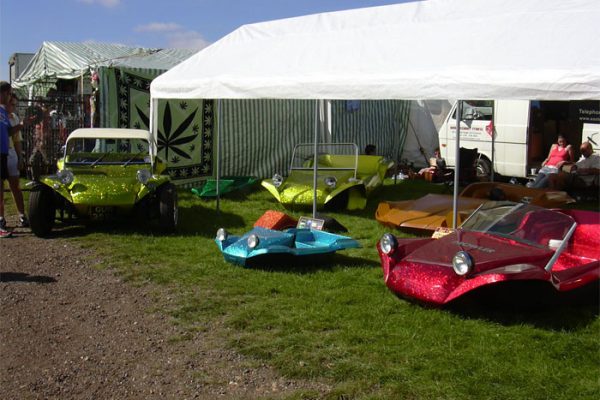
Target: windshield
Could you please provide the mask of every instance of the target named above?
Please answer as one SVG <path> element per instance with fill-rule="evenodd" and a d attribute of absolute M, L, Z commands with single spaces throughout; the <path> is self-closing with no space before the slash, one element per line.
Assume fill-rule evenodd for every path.
<path fill-rule="evenodd" d="M 461 229 L 485 233 L 512 239 L 516 241 L 543 247 L 557 248 L 568 235 L 575 222 L 571 217 L 559 212 L 527 204 L 502 201 L 503 202 L 486 202 L 479 208 L 461 225 Z"/>
<path fill-rule="evenodd" d="M 70 164 L 90 165 L 139 164 L 143 164 L 150 163 L 150 158 L 148 152 L 148 141 L 140 139 L 135 139 L 121 138 L 117 139 L 97 138 L 75 138 L 68 141 L 65 150 L 65 163 Z"/>
<path fill-rule="evenodd" d="M 318 170 L 356 170 L 358 163 L 358 148 L 356 144 L 352 143 L 317 143 L 318 163 Z M 314 154 L 315 147 L 314 143 L 303 143 L 295 146 L 292 157 L 290 170 L 313 170 Z"/>

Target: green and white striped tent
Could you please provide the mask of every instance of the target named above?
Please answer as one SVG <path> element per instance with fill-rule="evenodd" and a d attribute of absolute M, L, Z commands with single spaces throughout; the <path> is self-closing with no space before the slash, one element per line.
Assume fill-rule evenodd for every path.
<path fill-rule="evenodd" d="M 74 42 L 63 42 L 45 41 L 35 54 L 23 71 L 12 84 L 15 89 L 26 88 L 31 89 L 32 95 L 46 95 L 40 90 L 45 90 L 59 79 L 76 79 L 85 76 L 89 77 L 90 69 L 94 66 L 106 65 L 114 60 L 126 57 L 147 55 L 158 50 L 145 48 L 95 42 L 82 43 Z"/>
<path fill-rule="evenodd" d="M 230 99 L 221 101 L 221 175 L 269 177 L 276 173 L 287 174 L 294 146 L 299 143 L 311 143 L 314 139 L 314 102 L 305 100 L 281 99 L 240 100 Z M 157 102 L 156 131 L 158 146 L 158 155 L 168 162 L 168 172 L 175 183 L 194 187 L 198 180 L 216 175 L 216 101 L 204 99 L 165 99 Z M 320 131 L 320 140 L 324 142 L 352 142 L 357 144 L 361 152 L 367 144 L 375 144 L 378 153 L 393 160 L 400 159 L 407 133 L 409 115 L 412 102 L 395 100 L 371 101 L 339 101 L 331 101 L 331 130 Z M 422 157 L 415 162 L 423 164 Z"/>
<path fill-rule="evenodd" d="M 305 100 L 223 100 L 222 105 L 222 141 L 221 162 L 223 175 L 252 175 L 262 177 L 272 176 L 275 172 L 287 174 L 294 146 L 299 143 L 312 143 L 314 139 L 314 102 Z M 350 142 L 356 143 L 361 151 L 369 144 L 374 144 L 379 154 L 394 160 L 400 157 L 406 134 L 410 107 L 410 102 L 393 100 L 381 101 L 348 101 L 340 100 L 331 102 L 331 132 L 320 131 L 321 141 L 337 143 Z"/>

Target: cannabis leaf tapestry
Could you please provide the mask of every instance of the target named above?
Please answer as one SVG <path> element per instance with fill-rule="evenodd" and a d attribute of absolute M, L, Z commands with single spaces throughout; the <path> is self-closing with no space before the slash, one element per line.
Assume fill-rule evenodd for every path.
<path fill-rule="evenodd" d="M 200 178 L 212 175 L 213 124 L 214 102 L 210 100 L 197 100 L 160 100 L 158 104 L 157 155 L 167 163 L 167 172 L 176 184 L 192 183 Z M 156 76 L 156 71 L 119 68 L 113 68 L 100 95 L 103 102 L 102 126 L 124 128 L 149 129 L 150 83 Z"/>

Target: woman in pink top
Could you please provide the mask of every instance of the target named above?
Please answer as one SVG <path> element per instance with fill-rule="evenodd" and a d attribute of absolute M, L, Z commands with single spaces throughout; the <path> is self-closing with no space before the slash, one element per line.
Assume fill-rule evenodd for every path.
<path fill-rule="evenodd" d="M 559 135 L 557 139 L 557 143 L 552 145 L 547 158 L 542 163 L 542 167 L 539 172 L 534 181 L 527 184 L 528 187 L 539 188 L 544 188 L 549 186 L 548 175 L 558 173 L 563 164 L 573 162 L 574 156 L 572 146 L 568 144 L 566 139 L 563 135 Z"/>

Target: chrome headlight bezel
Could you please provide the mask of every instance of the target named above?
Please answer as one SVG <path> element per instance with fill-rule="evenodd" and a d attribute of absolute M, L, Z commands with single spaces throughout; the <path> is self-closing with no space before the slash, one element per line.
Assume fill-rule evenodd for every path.
<path fill-rule="evenodd" d="M 260 241 L 259 237 L 255 234 L 252 234 L 248 236 L 247 240 L 247 244 L 250 249 L 253 249 L 257 247 L 260 242 Z"/>
<path fill-rule="evenodd" d="M 216 240 L 223 242 L 223 241 L 227 240 L 227 239 L 229 235 L 225 228 L 220 228 L 217 230 L 216 237 L 215 235 Z"/>
<path fill-rule="evenodd" d="M 468 252 L 464 251 L 458 251 L 454 256 L 452 260 L 452 265 L 455 273 L 460 276 L 464 276 L 472 272 L 474 264 L 472 257 Z"/>
<path fill-rule="evenodd" d="M 73 182 L 74 178 L 74 175 L 72 171 L 68 169 L 62 169 L 64 170 L 59 170 L 56 175 L 57 179 L 59 180 L 61 184 L 65 185 L 69 185 Z"/>
<path fill-rule="evenodd" d="M 335 189 L 337 185 L 337 178 L 333 176 L 327 176 L 329 177 L 325 177 L 324 180 L 325 185 L 331 189 Z"/>
<path fill-rule="evenodd" d="M 385 233 L 381 238 L 379 242 L 380 248 L 384 254 L 389 255 L 393 253 L 396 250 L 398 242 L 394 235 L 393 235 L 389 233 Z"/>
<path fill-rule="evenodd" d="M 281 186 L 283 182 L 283 177 L 279 174 L 277 173 L 273 175 L 272 180 L 273 185 L 278 188 L 279 187 Z"/>
<path fill-rule="evenodd" d="M 136 178 L 141 184 L 146 185 L 151 178 L 152 178 L 152 173 L 147 169 L 141 169 L 136 172 Z"/>

